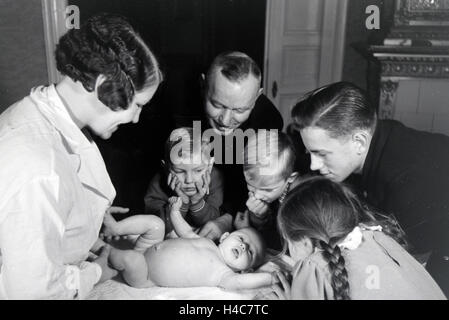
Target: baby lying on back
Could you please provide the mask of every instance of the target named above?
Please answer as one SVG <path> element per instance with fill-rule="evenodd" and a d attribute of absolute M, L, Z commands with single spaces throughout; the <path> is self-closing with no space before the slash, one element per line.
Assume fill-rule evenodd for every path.
<path fill-rule="evenodd" d="M 104 226 L 104 236 L 109 237 L 131 235 L 139 235 L 134 250 L 121 250 L 112 248 L 109 260 L 112 267 L 120 271 L 125 281 L 131 286 L 140 288 L 153 286 L 178 287 L 216 286 L 228 289 L 251 289 L 270 285 L 277 281 L 278 277 L 275 273 L 256 272 L 252 273 L 243 273 L 258 267 L 264 262 L 265 252 L 265 246 L 263 240 L 253 228 L 244 228 L 231 233 L 224 233 L 218 246 L 211 240 L 198 236 L 184 219 L 181 214 L 180 209 L 182 202 L 179 198 L 173 196 L 170 200 L 170 217 L 175 231 L 179 237 L 164 241 L 165 227 L 163 222 L 159 217 L 152 215 L 141 215 L 133 216 L 118 222 L 109 214 L 105 215 Z"/>

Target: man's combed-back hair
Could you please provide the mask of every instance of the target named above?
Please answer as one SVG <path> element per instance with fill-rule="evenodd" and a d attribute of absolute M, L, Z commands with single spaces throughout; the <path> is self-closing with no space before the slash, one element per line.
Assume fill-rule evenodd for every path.
<path fill-rule="evenodd" d="M 304 98 L 293 107 L 291 115 L 294 121 L 295 128 L 299 130 L 309 127 L 317 127 L 323 129 L 329 133 L 331 137 L 336 138 L 346 136 L 359 129 L 369 130 L 373 134 L 376 125 L 377 117 L 375 108 L 370 104 L 364 91 L 356 86 L 348 82 L 338 82 L 317 89 L 306 94 Z"/>
<path fill-rule="evenodd" d="M 219 72 L 227 79 L 233 82 L 239 82 L 245 79 L 250 75 L 254 76 L 254 77 L 260 81 L 261 77 L 261 70 L 253 59 L 244 53 L 240 52 L 226 52 L 217 56 L 212 63 L 209 69 L 207 74 L 207 78 L 210 79 L 214 72 Z"/>
<path fill-rule="evenodd" d="M 280 207 L 277 219 L 279 229 L 284 238 L 296 242 L 308 237 L 314 246 L 322 250 L 323 257 L 328 263 L 335 299 L 350 299 L 350 290 L 347 271 L 345 265 L 345 261 L 338 243 L 343 240 L 358 225 L 373 226 L 380 225 L 383 232 L 407 248 L 407 244 L 404 233 L 397 223 L 393 218 L 384 216 L 373 211 L 364 203 L 347 187 L 342 184 L 337 183 L 323 177 L 317 176 L 303 180 L 297 187 L 290 191 Z"/>
<path fill-rule="evenodd" d="M 103 75 L 106 79 L 98 88 L 98 97 L 100 101 L 114 111 L 120 109 L 127 109 L 134 97 L 135 93 L 154 85 L 158 85 L 162 80 L 162 75 L 157 60 L 149 48 L 125 18 L 121 16 L 105 13 L 93 16 L 89 19 L 78 29 L 71 29 L 60 39 L 55 52 L 57 68 L 60 72 L 75 81 L 81 82 L 85 89 L 90 92 L 94 91 L 96 81 L 99 75 Z"/>

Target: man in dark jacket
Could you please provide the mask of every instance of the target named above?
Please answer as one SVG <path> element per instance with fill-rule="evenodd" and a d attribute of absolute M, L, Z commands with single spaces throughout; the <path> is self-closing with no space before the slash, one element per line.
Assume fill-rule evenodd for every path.
<path fill-rule="evenodd" d="M 427 253 L 431 253 L 426 266 L 429 272 L 448 296 L 449 286 L 449 137 L 415 130 L 406 127 L 397 121 L 377 119 L 376 112 L 369 104 L 364 93 L 352 84 L 340 82 L 316 90 L 295 106 L 291 113 L 295 124 L 310 155 L 311 169 L 335 181 L 344 181 L 354 174 L 359 175 L 359 190 L 374 207 L 395 216 L 404 230 L 413 248 L 412 253 L 420 256 Z"/>

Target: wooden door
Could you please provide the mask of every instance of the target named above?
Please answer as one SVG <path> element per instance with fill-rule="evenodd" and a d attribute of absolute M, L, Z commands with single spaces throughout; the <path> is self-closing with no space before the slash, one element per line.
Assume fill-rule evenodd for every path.
<path fill-rule="evenodd" d="M 267 0 L 266 28 L 264 92 L 279 109 L 284 119 L 284 130 L 291 121 L 290 116 L 291 108 L 305 93 L 320 86 L 341 80 L 341 75 L 343 66 L 345 25 L 347 6 L 347 0 Z"/>

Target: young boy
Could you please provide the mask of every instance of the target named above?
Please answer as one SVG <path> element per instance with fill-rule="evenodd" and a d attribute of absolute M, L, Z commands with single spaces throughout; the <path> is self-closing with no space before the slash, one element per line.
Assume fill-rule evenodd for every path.
<path fill-rule="evenodd" d="M 159 216 L 166 223 L 165 231 L 168 235 L 173 230 L 169 217 L 169 208 L 168 199 L 172 196 L 178 196 L 182 199 L 181 213 L 192 226 L 199 228 L 209 221 L 219 217 L 220 213 L 219 209 L 223 201 L 223 191 L 222 176 L 213 166 L 214 159 L 210 155 L 210 143 L 201 140 L 200 136 L 194 137 L 192 128 L 185 128 L 174 129 L 165 145 L 165 158 L 162 162 L 163 170 L 154 176 L 150 183 L 144 199 L 145 203 L 145 213 Z"/>
<path fill-rule="evenodd" d="M 281 237 L 277 231 L 276 222 L 276 215 L 279 204 L 284 198 L 290 189 L 299 184 L 299 176 L 295 169 L 296 156 L 292 142 L 286 134 L 279 132 L 275 134 L 267 132 L 267 135 L 254 135 L 250 137 L 244 151 L 244 163 L 243 168 L 245 178 L 249 192 L 246 204 L 248 210 L 243 213 L 238 213 L 234 222 L 234 226 L 238 229 L 244 227 L 252 226 L 258 230 L 266 241 L 269 248 L 281 250 Z"/>
<path fill-rule="evenodd" d="M 265 246 L 262 239 L 254 229 L 247 228 L 222 235 L 218 247 L 212 240 L 198 236 L 183 218 L 180 209 L 182 205 L 181 198 L 173 197 L 169 199 L 170 217 L 175 231 L 180 237 L 163 241 L 164 235 L 164 222 L 155 215 L 138 215 L 116 222 L 110 214 L 106 214 L 104 222 L 104 236 L 109 237 L 120 236 L 132 234 L 140 234 L 134 250 L 124 250 L 112 249 L 109 259 L 111 266 L 120 271 L 125 281 L 133 287 L 141 288 L 154 286 L 175 287 L 217 286 L 227 289 L 251 289 L 270 285 L 276 280 L 278 275 L 264 272 L 254 273 L 239 273 L 259 266 L 263 263 L 265 254 Z"/>

